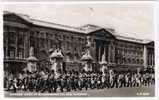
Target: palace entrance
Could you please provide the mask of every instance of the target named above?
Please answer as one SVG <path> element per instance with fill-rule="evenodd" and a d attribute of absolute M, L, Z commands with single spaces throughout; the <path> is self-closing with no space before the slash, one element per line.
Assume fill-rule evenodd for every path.
<path fill-rule="evenodd" d="M 98 63 L 101 61 L 102 57 L 102 56 L 104 53 L 105 51 L 105 58 L 107 59 L 105 59 L 108 63 L 108 56 L 109 56 L 108 52 L 109 48 L 108 49 L 109 43 L 109 42 L 102 40 L 95 39 L 97 40 L 95 40 L 96 44 L 96 58 L 95 58 Z"/>

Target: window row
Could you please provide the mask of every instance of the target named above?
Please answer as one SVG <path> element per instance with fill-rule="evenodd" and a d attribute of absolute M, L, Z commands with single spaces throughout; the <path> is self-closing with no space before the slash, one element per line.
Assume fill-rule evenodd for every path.
<path fill-rule="evenodd" d="M 32 31 L 30 34 L 32 34 L 30 35 L 35 37 L 42 38 L 53 39 L 57 39 L 67 41 L 81 42 L 85 42 L 85 38 L 81 36 L 74 36 L 68 33 L 68 35 L 66 35 L 62 33 L 58 32 L 60 33 L 46 33 L 37 31 L 35 32 Z"/>
<path fill-rule="evenodd" d="M 10 58 L 14 59 L 15 58 L 19 58 L 20 59 L 25 58 L 24 53 L 24 49 L 20 49 L 19 47 L 16 51 L 16 48 L 12 47 L 9 47 L 8 50 L 5 46 L 4 48 L 4 58 Z"/>

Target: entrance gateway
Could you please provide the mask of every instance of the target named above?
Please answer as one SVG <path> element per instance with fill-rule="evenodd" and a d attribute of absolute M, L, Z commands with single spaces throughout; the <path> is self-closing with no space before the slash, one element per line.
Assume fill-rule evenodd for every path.
<path fill-rule="evenodd" d="M 60 67 L 62 71 L 67 71 L 67 72 L 71 71 L 75 71 L 80 72 L 84 70 L 87 71 L 91 71 L 95 72 L 100 71 L 104 71 L 100 69 L 102 68 L 100 67 L 107 67 L 107 64 L 109 63 L 104 63 L 104 62 L 108 62 L 110 58 L 109 57 L 110 55 L 108 54 L 110 49 L 109 46 L 108 41 L 101 40 L 101 41 L 97 39 L 92 40 L 94 39 L 90 38 L 94 36 L 87 36 L 87 41 L 85 50 L 82 56 L 81 57 L 80 61 L 71 61 L 68 53 L 67 56 L 66 54 L 67 58 L 66 62 L 62 60 L 63 64 L 60 65 L 63 67 Z M 59 57 L 52 57 L 57 59 Z M 53 55 L 57 55 L 55 54 L 50 54 Z M 62 55 L 62 50 L 61 53 Z M 99 63 L 101 63 L 102 61 L 102 64 Z M 58 67 L 53 67 L 56 68 Z"/>

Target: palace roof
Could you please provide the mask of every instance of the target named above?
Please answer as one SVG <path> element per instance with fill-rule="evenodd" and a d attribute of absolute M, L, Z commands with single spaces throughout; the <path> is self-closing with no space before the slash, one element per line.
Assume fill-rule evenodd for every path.
<path fill-rule="evenodd" d="M 34 25 L 42 26 L 47 27 L 59 29 L 64 30 L 76 32 L 88 34 L 88 33 L 99 30 L 99 29 L 103 29 L 100 27 L 98 27 L 94 25 L 90 25 L 90 24 L 80 27 L 74 27 L 66 25 L 59 24 L 50 22 L 48 22 L 40 20 L 34 19 L 27 15 L 23 14 L 16 13 L 5 11 L 4 10 L 4 15 L 11 14 L 13 14 L 23 19 L 28 22 L 33 24 Z"/>
<path fill-rule="evenodd" d="M 133 42 L 137 43 L 141 43 L 146 44 L 152 42 L 152 40 L 140 39 L 129 37 L 122 36 L 118 35 L 115 35 L 116 39 L 117 39 L 125 41 Z"/>
<path fill-rule="evenodd" d="M 130 37 L 121 36 L 117 35 L 117 34 L 114 29 L 108 28 L 104 28 L 94 25 L 89 24 L 79 27 L 74 27 L 66 25 L 59 24 L 50 22 L 48 22 L 40 20 L 34 19 L 27 15 L 23 14 L 16 13 L 7 11 L 4 11 L 4 15 L 11 14 L 13 14 L 23 19 L 28 22 L 33 24 L 34 25 L 42 26 L 52 28 L 63 30 L 75 32 L 81 33 L 88 34 L 92 32 L 93 32 L 104 29 L 105 30 L 112 34 L 114 36 L 115 36 L 116 39 L 126 41 L 138 43 L 148 44 L 146 43 L 154 42 L 150 40 L 138 39 Z"/>

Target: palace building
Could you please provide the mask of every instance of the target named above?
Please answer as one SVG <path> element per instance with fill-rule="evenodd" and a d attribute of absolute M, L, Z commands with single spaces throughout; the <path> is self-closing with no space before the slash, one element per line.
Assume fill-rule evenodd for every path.
<path fill-rule="evenodd" d="M 74 69 L 75 70 L 80 71 L 83 65 L 82 64 L 81 58 L 85 51 L 88 37 L 91 44 L 90 53 L 93 59 L 93 70 L 98 70 L 100 64 L 98 63 L 102 60 L 102 56 L 105 52 L 105 59 L 108 64 L 108 67 L 117 70 L 129 70 L 127 69 L 133 70 L 138 68 L 149 67 L 153 67 L 155 63 L 154 56 L 154 41 L 137 39 L 129 37 L 121 36 L 117 35 L 114 29 L 107 28 L 103 28 L 95 25 L 90 25 L 90 24 L 79 27 L 74 27 L 47 22 L 39 20 L 33 19 L 26 15 L 4 11 L 3 19 L 4 19 L 3 37 L 4 45 L 4 70 L 6 70 L 15 73 L 21 70 L 27 66 L 27 62 L 26 58 L 28 58 L 29 54 L 29 48 L 34 47 L 35 56 L 38 60 L 38 64 L 40 68 L 46 67 L 49 68 L 50 64 L 49 58 L 50 50 L 54 50 L 57 48 L 61 49 L 64 56 L 63 61 L 63 68 L 66 70 L 70 70 Z"/>

